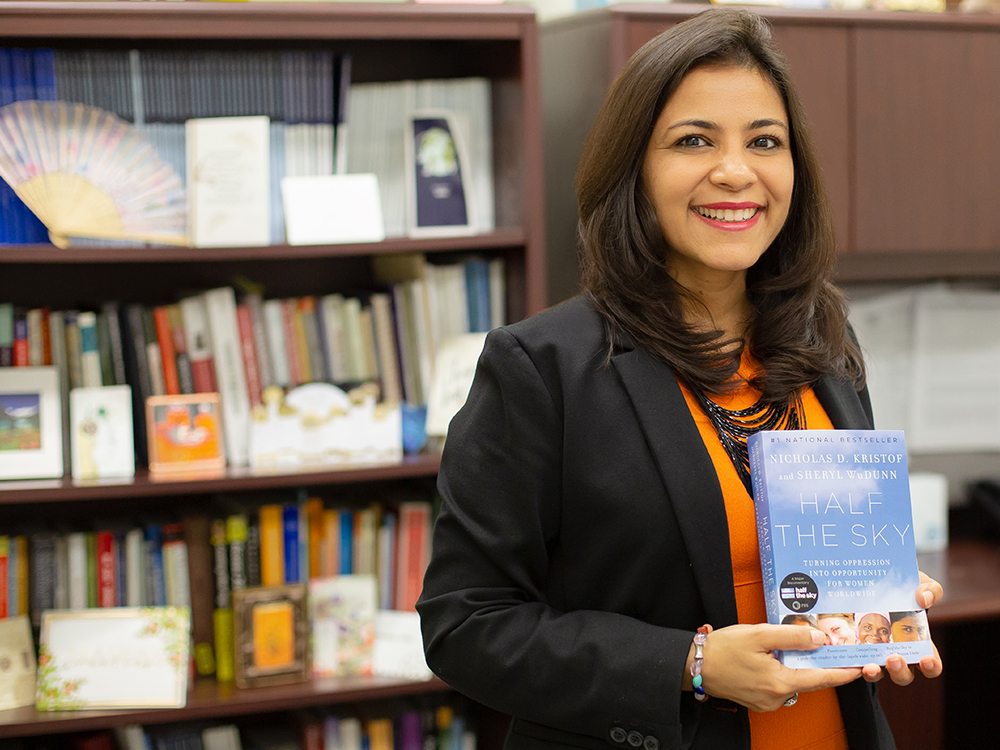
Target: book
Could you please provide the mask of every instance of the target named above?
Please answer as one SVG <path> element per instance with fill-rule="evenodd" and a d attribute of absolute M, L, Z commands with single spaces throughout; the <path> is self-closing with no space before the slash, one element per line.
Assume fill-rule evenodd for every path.
<path fill-rule="evenodd" d="M 284 540 L 282 506 L 278 504 L 269 504 L 261 507 L 259 511 L 260 541 L 260 558 L 261 586 L 279 586 L 285 583 L 284 557 L 283 538 Z"/>
<path fill-rule="evenodd" d="M 270 244 L 270 139 L 269 118 L 264 116 L 187 119 L 186 129 L 189 211 L 188 219 L 190 242 L 196 246 L 261 246 Z"/>
<path fill-rule="evenodd" d="M 179 302 L 185 338 L 186 348 L 190 364 L 194 393 L 214 393 L 217 389 L 213 362 L 212 345 L 206 302 L 202 296 L 191 296 L 183 299 Z"/>
<path fill-rule="evenodd" d="M 234 291 L 230 286 L 210 290 L 204 294 L 211 338 L 213 346 L 215 371 L 223 413 L 223 429 L 227 462 L 233 466 L 246 466 L 249 460 L 248 443 L 250 404 L 243 364 L 237 318 L 237 308 Z"/>
<path fill-rule="evenodd" d="M 429 502 L 421 501 L 406 501 L 399 504 L 397 520 L 398 530 L 396 585 L 396 610 L 415 611 L 415 605 L 422 589 L 423 577 L 429 562 L 431 543 L 431 506 Z"/>
<path fill-rule="evenodd" d="M 913 664 L 933 651 L 926 625 L 926 615 L 915 600 L 919 579 L 911 514 L 906 448 L 902 430 L 799 430 L 758 432 L 747 440 L 768 622 L 772 624 L 799 624 L 816 627 L 827 634 L 827 643 L 814 651 L 784 651 L 777 658 L 791 668 L 862 666 L 871 663 L 884 664 L 888 655 L 897 653 Z M 894 622 L 907 619 L 921 623 L 924 640 L 913 640 L 891 629 Z"/>
<path fill-rule="evenodd" d="M 345 575 L 314 579 L 309 582 L 309 605 L 312 645 L 312 675 L 317 676 L 352 675 L 371 675 L 373 668 L 374 625 L 377 606 L 377 590 L 375 577 L 370 575 Z"/>
<path fill-rule="evenodd" d="M 193 655 L 197 674 L 203 676 L 216 673 L 213 619 L 216 602 L 215 592 L 216 578 L 215 564 L 217 552 L 213 546 L 212 523 L 206 514 L 190 513 L 182 518 L 183 539 L 187 552 L 187 571 L 191 612 L 191 634 L 193 646 Z"/>

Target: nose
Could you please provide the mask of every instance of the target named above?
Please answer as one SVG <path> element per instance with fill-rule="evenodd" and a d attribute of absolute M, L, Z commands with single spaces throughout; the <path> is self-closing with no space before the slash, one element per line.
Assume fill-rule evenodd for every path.
<path fill-rule="evenodd" d="M 730 147 L 721 152 L 719 161 L 711 173 L 710 180 L 716 185 L 736 191 L 744 189 L 754 184 L 757 180 L 757 176 L 748 159 L 743 147 Z"/>

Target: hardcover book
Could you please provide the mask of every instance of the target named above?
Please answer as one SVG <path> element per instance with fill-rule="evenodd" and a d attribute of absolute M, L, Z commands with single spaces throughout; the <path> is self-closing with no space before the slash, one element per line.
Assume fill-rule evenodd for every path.
<path fill-rule="evenodd" d="M 915 599 L 919 579 L 913 533 L 905 441 L 902 430 L 799 430 L 795 431 L 763 431 L 748 438 L 748 446 L 768 623 L 817 627 L 827 634 L 826 644 L 813 651 L 785 651 L 778 658 L 791 668 L 862 666 L 869 663 L 884 664 L 888 655 L 899 654 L 912 664 L 933 653 L 925 614 Z"/>

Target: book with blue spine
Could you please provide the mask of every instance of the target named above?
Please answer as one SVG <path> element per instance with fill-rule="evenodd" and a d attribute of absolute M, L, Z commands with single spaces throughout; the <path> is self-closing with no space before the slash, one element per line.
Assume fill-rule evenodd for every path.
<path fill-rule="evenodd" d="M 905 441 L 902 430 L 797 430 L 793 431 L 762 431 L 747 439 L 768 623 L 809 625 L 827 633 L 827 643 L 814 651 L 785 651 L 778 655 L 784 665 L 794 668 L 862 666 L 871 663 L 885 664 L 886 657 L 897 653 L 913 664 L 933 652 L 925 613 L 915 599 L 919 578 L 913 532 Z"/>
<path fill-rule="evenodd" d="M 284 504 L 282 509 L 283 523 L 284 577 L 286 583 L 300 583 L 299 552 L 299 510 L 297 502 L 289 502 Z"/>

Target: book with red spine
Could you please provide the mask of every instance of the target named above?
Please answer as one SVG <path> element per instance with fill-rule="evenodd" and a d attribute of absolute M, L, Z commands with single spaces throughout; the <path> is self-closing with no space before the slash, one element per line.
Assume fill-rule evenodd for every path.
<path fill-rule="evenodd" d="M 213 360 L 213 349 L 205 300 L 199 296 L 183 298 L 179 304 L 183 326 L 187 353 L 190 362 L 194 393 L 210 393 L 218 391 Z"/>
<path fill-rule="evenodd" d="M 112 531 L 105 530 L 97 532 L 95 536 L 96 548 L 97 590 L 97 601 L 99 607 L 114 607 L 119 605 L 117 594 L 119 575 L 114 535 Z"/>
<path fill-rule="evenodd" d="M 396 610 L 415 611 L 415 604 L 421 592 L 423 579 L 430 558 L 431 508 L 430 502 L 420 501 L 407 501 L 399 504 L 398 513 L 398 530 L 396 592 Z"/>
<path fill-rule="evenodd" d="M 14 314 L 13 364 L 17 367 L 25 367 L 30 365 L 30 356 L 28 330 L 27 314 L 25 310 L 21 309 L 15 309 Z"/>
<path fill-rule="evenodd" d="M 254 333 L 252 312 L 248 304 L 238 304 L 237 309 L 237 320 L 241 354 L 250 404 L 254 407 L 262 404 L 262 383 Z"/>

